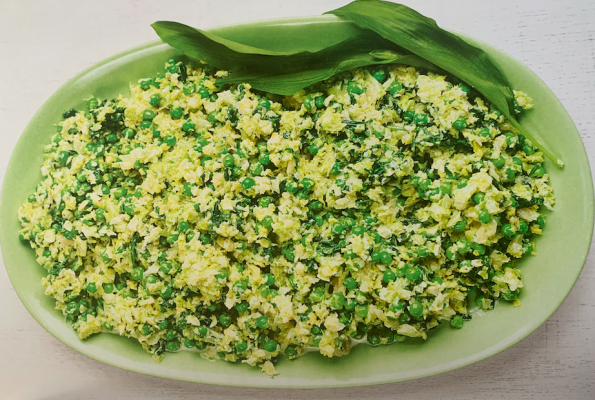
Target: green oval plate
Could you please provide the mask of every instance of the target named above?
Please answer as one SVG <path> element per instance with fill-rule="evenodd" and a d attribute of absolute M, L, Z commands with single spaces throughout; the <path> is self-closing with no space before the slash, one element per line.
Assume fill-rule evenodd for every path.
<path fill-rule="evenodd" d="M 47 100 L 25 129 L 12 154 L 3 185 L 0 214 L 0 239 L 5 265 L 13 285 L 22 302 L 37 321 L 51 334 L 72 348 L 92 358 L 128 370 L 173 379 L 220 385 L 263 387 L 337 387 L 386 383 L 428 376 L 461 367 L 489 357 L 519 342 L 546 321 L 569 294 L 582 269 L 590 246 L 593 226 L 593 187 L 587 156 L 578 132 L 567 112 L 549 88 L 530 70 L 515 59 L 484 43 L 465 37 L 469 41 L 491 54 L 515 88 L 525 91 L 534 99 L 535 108 L 522 117 L 523 126 L 557 153 L 567 163 L 564 171 L 547 164 L 557 199 L 556 212 L 549 214 L 544 237 L 537 239 L 538 255 L 521 263 L 525 285 L 520 310 L 504 304 L 467 324 L 461 331 L 443 327 L 436 330 L 426 342 L 409 342 L 376 348 L 364 345 L 356 346 L 349 356 L 331 359 L 312 353 L 293 361 L 282 359 L 276 367 L 281 374 L 271 380 L 257 368 L 221 362 L 210 362 L 191 352 L 170 353 L 158 364 L 133 340 L 109 334 L 96 335 L 84 341 L 79 340 L 60 312 L 55 310 L 53 298 L 45 296 L 40 281 L 46 271 L 35 262 L 34 251 L 18 241 L 17 209 L 41 179 L 40 168 L 43 158 L 43 146 L 48 142 L 61 115 L 67 109 L 84 107 L 84 100 L 93 94 L 103 99 L 128 93 L 128 84 L 161 71 L 166 60 L 180 54 L 159 41 L 133 48 L 99 63 L 70 80 Z M 295 47 L 313 35 L 331 35 L 353 31 L 353 25 L 331 16 L 316 17 L 252 23 L 214 29 L 221 36 L 258 46 L 259 42 L 289 32 L 295 40 Z"/>

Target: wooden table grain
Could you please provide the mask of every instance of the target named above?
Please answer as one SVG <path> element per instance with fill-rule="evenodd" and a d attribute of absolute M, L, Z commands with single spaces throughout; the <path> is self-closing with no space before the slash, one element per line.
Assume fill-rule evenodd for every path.
<path fill-rule="evenodd" d="M 547 322 L 521 343 L 491 358 L 459 370 L 415 381 L 358 388 L 307 390 L 276 390 L 229 388 L 170 381 L 129 372 L 95 361 L 72 350 L 48 334 L 28 313 L 17 298 L 2 265 L 0 275 L 0 399 L 66 400 L 83 399 L 224 399 L 237 397 L 247 399 L 275 398 L 300 399 L 414 399 L 595 399 L 595 256 L 591 253 L 577 284 L 562 306 Z M 9 156 L 20 134 L 33 114 L 54 91 L 76 73 L 115 53 L 156 38 L 149 24 L 157 20 L 175 20 L 199 27 L 206 27 L 257 20 L 318 14 L 345 4 L 347 0 L 253 0 L 249 1 L 217 0 L 160 1 L 120 0 L 91 1 L 61 0 L 2 0 L 0 11 L 0 178 L 4 175 Z M 592 164 L 595 157 L 595 0 L 526 0 L 522 1 L 436 0 L 408 0 L 402 2 L 436 19 L 441 26 L 470 35 L 490 43 L 519 59 L 539 75 L 561 100 L 577 125 Z"/>

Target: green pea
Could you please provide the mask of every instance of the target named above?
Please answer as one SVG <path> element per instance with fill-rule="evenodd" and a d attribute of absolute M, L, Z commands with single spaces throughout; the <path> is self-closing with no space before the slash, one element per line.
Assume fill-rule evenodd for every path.
<path fill-rule="evenodd" d="M 516 145 L 517 141 L 517 137 L 511 132 L 506 132 L 505 134 L 507 146 L 510 148 L 514 147 Z"/>
<path fill-rule="evenodd" d="M 315 185 L 315 183 L 312 179 L 308 178 L 303 178 L 300 182 L 301 187 L 302 187 L 305 192 L 309 192 L 312 191 Z"/>
<path fill-rule="evenodd" d="M 369 308 L 367 304 L 357 304 L 355 307 L 355 315 L 360 318 L 364 319 L 366 318 L 368 314 Z"/>
<path fill-rule="evenodd" d="M 473 243 L 472 248 L 475 254 L 476 252 L 477 254 L 478 255 L 484 255 L 486 251 L 486 247 L 484 245 L 476 243 Z"/>
<path fill-rule="evenodd" d="M 98 106 L 99 108 L 99 101 L 97 98 L 91 97 L 87 102 L 87 106 L 89 110 L 92 110 L 97 108 Z"/>
<path fill-rule="evenodd" d="M 333 224 L 331 229 L 332 233 L 336 235 L 340 235 L 344 230 L 345 228 L 343 224 L 339 223 L 334 223 L 336 224 Z"/>
<path fill-rule="evenodd" d="M 114 285 L 111 283 L 105 283 L 107 284 L 103 284 L 102 286 L 105 293 L 112 293 L 114 290 Z"/>
<path fill-rule="evenodd" d="M 457 259 L 458 259 L 458 253 L 452 248 L 450 248 L 446 250 L 445 254 L 447 259 L 453 261 Z"/>
<path fill-rule="evenodd" d="M 461 178 L 457 184 L 457 188 L 460 189 L 461 189 L 467 186 L 468 182 L 468 179 L 466 178 Z"/>
<path fill-rule="evenodd" d="M 285 188 L 285 192 L 286 191 L 293 194 L 297 193 L 299 189 L 298 183 L 294 181 L 290 181 L 286 184 Z"/>
<path fill-rule="evenodd" d="M 278 346 L 277 342 L 273 341 L 275 340 L 269 339 L 271 340 L 266 341 L 263 347 L 265 351 L 272 352 L 276 351 Z"/>
<path fill-rule="evenodd" d="M 485 199 L 485 194 L 481 192 L 477 192 L 473 197 L 475 203 L 478 204 L 482 203 Z"/>
<path fill-rule="evenodd" d="M 308 205 L 309 209 L 315 212 L 321 211 L 323 209 L 324 205 L 321 201 L 317 200 L 312 200 Z"/>
<path fill-rule="evenodd" d="M 520 221 L 519 224 L 519 233 L 524 235 L 525 234 L 527 233 L 529 228 L 527 223 L 524 221 Z"/>
<path fill-rule="evenodd" d="M 478 214 L 478 217 L 479 221 L 485 224 L 489 223 L 490 222 L 492 217 L 490 213 L 486 209 L 482 208 L 481 208 Z"/>
<path fill-rule="evenodd" d="M 131 278 L 136 281 L 138 281 L 142 280 L 144 271 L 142 268 L 138 267 L 136 268 L 134 268 L 131 273 Z"/>
<path fill-rule="evenodd" d="M 314 99 L 310 96 L 304 97 L 303 104 L 306 109 L 312 109 L 315 105 Z"/>
<path fill-rule="evenodd" d="M 539 216 L 536 220 L 536 222 L 539 227 L 539 228 L 543 229 L 545 225 L 545 221 L 543 217 L 541 216 Z"/>
<path fill-rule="evenodd" d="M 269 110 L 271 106 L 271 102 L 268 99 L 264 98 L 259 101 L 259 107 L 263 108 L 268 111 Z"/>
<path fill-rule="evenodd" d="M 166 286 L 162 288 L 159 293 L 161 298 L 166 299 L 172 298 L 171 297 L 173 293 L 173 290 L 171 286 Z"/>
<path fill-rule="evenodd" d="M 506 301 L 512 302 L 513 301 L 517 299 L 518 295 L 518 290 L 513 291 L 507 290 L 509 291 L 502 292 L 502 298 Z"/>
<path fill-rule="evenodd" d="M 307 147 L 307 148 L 311 155 L 315 155 L 319 152 L 320 148 L 318 145 L 314 144 L 311 145 Z"/>
<path fill-rule="evenodd" d="M 245 177 L 242 181 L 241 184 L 245 189 L 249 189 L 255 185 L 255 181 L 253 178 L 249 177 Z"/>
<path fill-rule="evenodd" d="M 410 305 L 408 309 L 410 314 L 414 317 L 419 317 L 423 315 L 423 306 L 420 302 L 416 301 L 415 301 L 410 304 Z"/>
<path fill-rule="evenodd" d="M 372 74 L 372 75 L 377 81 L 381 83 L 385 81 L 386 77 L 386 71 L 383 69 L 376 69 Z"/>
<path fill-rule="evenodd" d="M 152 124 L 153 123 L 149 120 L 144 120 L 140 122 L 139 128 L 145 130 L 151 128 Z"/>
<path fill-rule="evenodd" d="M 466 228 L 467 223 L 466 220 L 459 220 L 452 228 L 452 230 L 455 232 L 463 232 Z"/>
<path fill-rule="evenodd" d="M 450 321 L 451 328 L 452 327 L 457 329 L 461 329 L 463 327 L 464 323 L 463 317 L 459 315 L 455 315 Z"/>
<path fill-rule="evenodd" d="M 182 130 L 187 133 L 192 132 L 195 128 L 195 123 L 190 119 L 186 119 L 182 126 Z"/>
<path fill-rule="evenodd" d="M 349 298 L 351 299 L 346 299 L 345 308 L 345 310 L 350 311 L 354 311 L 357 303 L 356 303 L 355 299 Z"/>
<path fill-rule="evenodd" d="M 269 229 L 272 227 L 273 222 L 273 218 L 271 216 L 267 216 L 265 217 L 264 217 L 262 221 L 261 221 L 263 225 L 264 226 Z"/>
<path fill-rule="evenodd" d="M 421 179 L 418 186 L 421 190 L 425 191 L 428 190 L 428 189 L 432 182 L 428 179 Z"/>
<path fill-rule="evenodd" d="M 525 152 L 526 155 L 529 156 L 533 155 L 535 152 L 535 148 L 534 150 L 533 146 L 528 143 L 525 143 L 522 148 L 523 152 Z"/>
<path fill-rule="evenodd" d="M 197 90 L 197 92 L 202 99 L 206 99 L 210 97 L 211 96 L 211 92 L 206 87 L 202 86 Z M 215 96 L 215 102 L 217 99 L 217 97 L 214 93 L 213 96 Z M 211 101 L 213 101 L 212 99 Z"/>
<path fill-rule="evenodd" d="M 146 121 L 151 121 L 153 120 L 155 116 L 155 112 L 152 110 L 144 110 L 142 114 L 142 119 Z"/>
<path fill-rule="evenodd" d="M 503 157 L 501 156 L 497 157 L 499 158 L 494 158 L 493 157 L 492 162 L 496 168 L 501 168 L 505 165 L 505 161 Z"/>
<path fill-rule="evenodd" d="M 452 193 L 452 185 L 448 182 L 443 182 L 442 184 L 441 182 L 440 189 L 441 193 L 447 195 Z"/>
<path fill-rule="evenodd" d="M 462 130 L 466 128 L 467 126 L 467 121 L 462 117 L 458 117 L 453 123 L 453 127 L 458 130 Z"/>
<path fill-rule="evenodd" d="M 314 289 L 310 294 L 309 298 L 313 303 L 317 303 L 321 302 L 324 298 L 324 292 L 320 289 Z"/>
<path fill-rule="evenodd" d="M 269 324 L 268 319 L 266 316 L 261 316 L 257 318 L 256 323 L 257 326 L 262 329 L 266 329 L 267 328 Z"/>
<path fill-rule="evenodd" d="M 242 353 L 246 351 L 248 347 L 248 343 L 245 341 L 240 341 L 235 344 L 235 348 L 237 353 Z"/>
<path fill-rule="evenodd" d="M 532 169 L 529 174 L 532 178 L 539 178 L 543 177 L 546 173 L 545 169 L 540 165 L 535 165 Z"/>
<path fill-rule="evenodd" d="M 430 253 L 427 247 L 424 246 L 417 248 L 416 253 L 417 253 L 419 257 L 424 258 L 429 256 L 430 254 Z"/>
<path fill-rule="evenodd" d="M 249 305 L 247 302 L 243 301 L 243 302 L 237 304 L 236 306 L 236 310 L 240 313 L 248 312 L 247 311 L 249 307 Z"/>
<path fill-rule="evenodd" d="M 183 107 L 172 107 L 170 110 L 170 115 L 172 119 L 181 119 L 184 114 L 184 110 L 181 108 Z"/>
<path fill-rule="evenodd" d="M 298 355 L 298 352 L 295 345 L 289 345 L 285 350 L 285 355 L 290 358 L 295 357 Z"/>
<path fill-rule="evenodd" d="M 270 286 L 274 285 L 275 283 L 275 279 L 273 275 L 274 274 L 268 273 L 263 275 L 263 280 L 265 285 Z"/>
<path fill-rule="evenodd" d="M 167 261 L 160 264 L 160 271 L 164 273 L 164 274 L 168 274 L 172 271 L 173 267 L 172 263 Z"/>
<path fill-rule="evenodd" d="M 114 192 L 114 197 L 117 199 L 119 199 L 127 195 L 128 192 L 126 188 L 122 187 L 118 187 Z"/>
<path fill-rule="evenodd" d="M 506 223 L 508 224 L 504 224 L 501 229 L 501 232 L 505 237 L 510 239 L 510 238 L 514 237 L 515 233 L 516 233 L 514 227 L 510 224 Z"/>
<path fill-rule="evenodd" d="M 153 94 L 152 96 L 151 94 L 149 101 L 150 105 L 154 106 L 155 107 L 159 106 L 161 101 L 161 96 L 158 94 Z"/>
<path fill-rule="evenodd" d="M 201 339 L 202 338 L 206 337 L 208 332 L 208 328 L 205 326 L 199 326 L 198 329 L 198 335 Z"/>
<path fill-rule="evenodd" d="M 377 346 L 381 344 L 382 343 L 380 335 L 374 332 L 369 332 L 371 333 L 368 333 L 366 338 L 369 344 L 373 346 Z"/>
<path fill-rule="evenodd" d="M 344 284 L 347 289 L 351 290 L 355 290 L 357 287 L 357 283 L 355 279 L 351 277 L 348 277 L 344 279 Z"/>
<path fill-rule="evenodd" d="M 357 255 L 351 250 L 349 250 L 344 253 L 344 257 L 349 260 L 355 259 Z"/>
<path fill-rule="evenodd" d="M 194 93 L 196 88 L 195 89 L 195 85 L 192 83 L 186 83 L 183 87 L 183 91 L 184 95 L 188 96 Z"/>
<path fill-rule="evenodd" d="M 258 161 L 260 164 L 265 166 L 270 164 L 270 157 L 268 152 L 264 152 L 259 156 Z"/>
<path fill-rule="evenodd" d="M 189 228 L 189 223 L 186 221 L 180 221 L 178 225 L 178 228 L 179 232 L 183 233 L 187 231 Z"/>
<path fill-rule="evenodd" d="M 478 134 L 480 137 L 489 138 L 491 137 L 490 130 L 487 128 L 482 128 L 478 133 Z"/>
<path fill-rule="evenodd" d="M 343 308 L 346 300 L 344 295 L 340 293 L 334 293 L 331 297 L 330 302 L 331 308 L 335 310 L 339 310 Z"/>
<path fill-rule="evenodd" d="M 323 96 L 318 96 L 314 99 L 315 101 L 315 105 L 317 108 L 321 108 L 324 107 L 325 99 L 325 97 Z"/>
<path fill-rule="evenodd" d="M 405 312 L 404 312 L 399 316 L 398 320 L 400 324 L 408 324 L 411 320 L 411 318 L 409 314 Z"/>
<path fill-rule="evenodd" d="M 421 270 L 418 268 L 414 266 L 408 266 L 405 271 L 405 275 L 408 280 L 412 282 L 414 282 L 421 278 L 422 274 Z"/>
<path fill-rule="evenodd" d="M 87 292 L 91 293 L 95 293 L 97 291 L 97 287 L 95 282 L 91 282 L 87 284 L 86 288 Z"/>
<path fill-rule="evenodd" d="M 380 262 L 381 258 L 381 252 L 376 250 L 372 252 L 371 257 L 372 262 L 376 262 L 374 263 Z"/>
<path fill-rule="evenodd" d="M 350 94 L 357 94 L 359 95 L 363 93 L 364 91 L 364 89 L 362 85 L 355 81 L 349 81 L 347 87 L 347 92 Z"/>
<path fill-rule="evenodd" d="M 164 137 L 164 143 L 169 146 L 172 147 L 176 144 L 177 140 L 176 137 L 170 134 L 169 134 Z"/>
<path fill-rule="evenodd" d="M 126 128 L 125 130 L 124 128 L 123 134 L 124 138 L 129 139 L 135 138 L 134 137 L 136 133 L 132 128 Z"/>
<path fill-rule="evenodd" d="M 150 79 L 141 79 L 140 81 L 139 79 L 139 84 L 141 88 L 141 89 L 145 91 L 149 89 L 152 83 L 152 80 Z"/>
<path fill-rule="evenodd" d="M 471 242 L 465 237 L 461 237 L 457 242 L 458 252 L 462 254 L 464 254 L 470 251 L 471 247 Z"/>
<path fill-rule="evenodd" d="M 396 280 L 397 277 L 394 271 L 390 269 L 386 269 L 384 272 L 383 277 L 383 279 L 382 279 L 384 283 L 388 283 Z"/>
<path fill-rule="evenodd" d="M 226 154 L 223 158 L 223 162 L 224 167 L 229 168 L 233 167 L 235 164 L 235 160 L 233 155 L 231 154 Z"/>
<path fill-rule="evenodd" d="M 360 225 L 356 225 L 352 227 L 352 232 L 354 235 L 361 236 L 365 233 L 365 227 Z"/>
<path fill-rule="evenodd" d="M 396 81 L 395 81 L 389 86 L 389 90 L 390 94 L 394 95 L 398 93 L 402 90 L 402 85 L 400 82 Z"/>
<path fill-rule="evenodd" d="M 166 348 L 168 351 L 175 352 L 179 350 L 180 348 L 180 343 L 176 341 L 170 341 L 166 343 Z"/>
<path fill-rule="evenodd" d="M 392 261 L 392 256 L 387 252 L 384 251 L 380 253 L 380 261 L 385 265 L 389 265 Z"/>
<path fill-rule="evenodd" d="M 231 316 L 227 313 L 224 313 L 220 315 L 218 319 L 220 324 L 224 327 L 227 327 L 231 325 L 232 320 Z"/>
<path fill-rule="evenodd" d="M 426 114 L 422 113 L 418 114 L 416 114 L 414 118 L 414 121 L 417 125 L 424 126 L 428 123 L 428 117 Z"/>

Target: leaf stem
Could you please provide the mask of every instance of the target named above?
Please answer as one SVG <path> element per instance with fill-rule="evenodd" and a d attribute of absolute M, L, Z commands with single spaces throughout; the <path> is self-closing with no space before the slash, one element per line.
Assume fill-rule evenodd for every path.
<path fill-rule="evenodd" d="M 517 129 L 537 147 L 548 159 L 554 163 L 557 167 L 562 169 L 564 166 L 564 162 L 549 151 L 542 145 L 515 120 L 510 119 L 510 123 Z"/>

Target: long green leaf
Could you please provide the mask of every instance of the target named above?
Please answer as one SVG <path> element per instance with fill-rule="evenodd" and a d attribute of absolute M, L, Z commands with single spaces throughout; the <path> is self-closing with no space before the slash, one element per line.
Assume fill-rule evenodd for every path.
<path fill-rule="evenodd" d="M 291 95 L 303 88 L 330 77 L 341 71 L 364 66 L 391 63 L 405 64 L 440 73 L 448 73 L 459 78 L 472 86 L 504 114 L 517 129 L 536 145 L 535 146 L 560 167 L 564 164 L 545 148 L 518 123 L 514 111 L 514 96 L 509 83 L 503 74 L 484 51 L 471 45 L 457 36 L 438 27 L 436 22 L 403 5 L 383 1 L 369 0 L 357 0 L 330 13 L 354 22 L 355 26 L 324 37 L 312 33 L 309 41 L 307 37 L 294 38 L 290 35 L 280 35 L 273 40 L 258 40 L 258 47 L 227 39 L 210 32 L 203 31 L 176 22 L 160 21 L 152 25 L 156 32 L 165 42 L 182 51 L 188 56 L 229 71 L 229 76 L 219 80 L 220 84 L 245 82 L 251 84 L 253 88 L 282 95 Z"/>
<path fill-rule="evenodd" d="M 233 41 L 178 23 L 160 20 L 152 25 L 159 36 L 168 44 L 183 51 L 187 56 L 201 60 L 229 71 L 229 75 L 217 82 L 221 84 L 246 82 L 256 89 L 282 95 L 291 95 L 303 88 L 330 77 L 342 71 L 363 66 L 392 63 L 403 63 L 430 70 L 439 70 L 436 66 L 380 37 L 375 32 L 359 30 L 356 35 L 350 32 L 339 42 L 316 51 L 309 51 L 321 46 L 309 46 L 308 50 L 284 53 L 260 47 L 258 48 Z M 338 38 L 332 38 L 335 43 Z"/>
<path fill-rule="evenodd" d="M 229 76 L 219 80 L 220 84 L 247 82 L 257 89 L 283 95 L 291 95 L 303 88 L 323 80 L 327 79 L 340 72 L 364 66 L 394 63 L 410 64 L 419 68 L 438 70 L 435 66 L 423 59 L 400 49 L 384 41 L 376 36 L 363 35 L 344 42 L 312 54 L 300 54 L 284 57 L 268 64 L 262 68 L 247 68 L 239 71 L 231 72 Z M 379 56 L 374 48 L 383 53 L 383 57 Z M 394 50 L 385 50 L 393 46 Z"/>
<path fill-rule="evenodd" d="M 514 110 L 514 95 L 509 83 L 504 75 L 483 50 L 469 44 L 459 37 L 438 27 L 435 21 L 403 5 L 383 1 L 357 0 L 347 5 L 329 12 L 353 22 L 362 28 L 372 30 L 384 38 L 430 62 L 471 85 L 503 113 L 511 123 L 539 148 L 548 158 L 559 166 L 563 166 L 562 162 L 546 149 L 521 127 L 516 118 Z"/>

